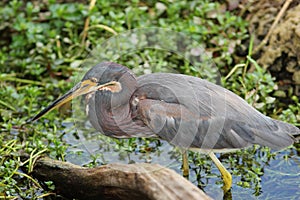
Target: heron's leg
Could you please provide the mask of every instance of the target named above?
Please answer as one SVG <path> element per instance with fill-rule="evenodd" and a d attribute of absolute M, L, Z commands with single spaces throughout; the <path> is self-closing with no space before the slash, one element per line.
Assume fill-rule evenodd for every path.
<path fill-rule="evenodd" d="M 224 181 L 224 185 L 223 187 L 224 193 L 225 193 L 230 190 L 230 189 L 232 185 L 232 177 L 231 175 L 222 164 L 213 152 L 210 152 L 209 155 L 212 160 L 215 164 L 221 173 L 223 181 Z"/>
<path fill-rule="evenodd" d="M 189 169 L 188 158 L 188 154 L 187 150 L 182 150 L 182 162 L 183 168 L 182 166 L 183 170 L 183 175 L 184 177 L 188 177 L 189 175 Z"/>

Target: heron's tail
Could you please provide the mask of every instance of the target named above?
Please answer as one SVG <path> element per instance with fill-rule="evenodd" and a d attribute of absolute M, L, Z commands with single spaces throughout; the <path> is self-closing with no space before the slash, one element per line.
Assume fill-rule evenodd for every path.
<path fill-rule="evenodd" d="M 273 119 L 273 120 L 276 124 L 278 129 L 275 132 L 278 134 L 286 135 L 286 136 L 291 138 L 292 143 L 290 145 L 294 143 L 294 142 L 298 142 L 300 139 L 300 129 L 293 125 L 285 122 Z"/>
<path fill-rule="evenodd" d="M 257 126 L 252 126 L 252 131 L 254 132 L 255 138 L 253 142 L 254 143 L 264 146 L 267 146 L 271 148 L 271 149 L 278 150 L 285 148 L 293 144 L 299 140 L 300 133 L 300 129 L 293 125 L 288 123 L 277 120 L 267 117 L 266 117 L 264 122 L 263 125 Z"/>

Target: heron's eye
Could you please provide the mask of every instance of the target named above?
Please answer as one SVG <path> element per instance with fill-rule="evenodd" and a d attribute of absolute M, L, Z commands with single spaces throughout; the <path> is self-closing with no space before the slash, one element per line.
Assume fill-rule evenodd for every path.
<path fill-rule="evenodd" d="M 89 79 L 91 80 L 91 81 L 96 83 L 97 81 L 97 79 L 93 77 Z"/>

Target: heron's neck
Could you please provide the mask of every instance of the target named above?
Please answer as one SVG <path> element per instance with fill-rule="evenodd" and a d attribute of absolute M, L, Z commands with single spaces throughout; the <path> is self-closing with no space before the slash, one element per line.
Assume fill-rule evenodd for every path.
<path fill-rule="evenodd" d="M 100 91 L 95 93 L 93 97 L 88 104 L 89 108 L 89 118 L 94 127 L 95 127 L 105 134 L 115 137 L 121 137 L 121 135 L 126 137 L 126 133 L 123 129 L 128 126 L 132 123 L 130 105 L 130 99 L 136 88 L 136 82 L 129 85 L 122 84 L 122 91 L 118 93 L 112 93 L 108 91 Z"/>
<path fill-rule="evenodd" d="M 102 133 L 108 136 L 112 137 L 121 138 L 140 137 L 139 133 L 143 133 L 142 137 L 151 137 L 155 136 L 152 130 L 146 126 L 142 126 L 143 122 L 137 124 L 137 121 L 133 121 L 132 116 L 130 102 L 129 98 L 125 103 L 118 106 L 112 106 L 111 102 L 113 97 L 112 96 L 108 97 L 104 97 L 100 95 L 94 94 L 89 98 L 87 104 L 87 111 L 89 119 L 93 126 L 95 128 Z"/>

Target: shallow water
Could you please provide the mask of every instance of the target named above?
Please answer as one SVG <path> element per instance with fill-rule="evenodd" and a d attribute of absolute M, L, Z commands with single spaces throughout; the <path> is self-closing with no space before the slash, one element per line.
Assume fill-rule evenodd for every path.
<path fill-rule="evenodd" d="M 300 162 L 299 149 L 291 148 L 278 152 L 272 157 L 267 157 L 271 153 L 264 150 L 260 148 L 254 151 L 250 149 L 243 154 L 238 155 L 234 153 L 223 155 L 220 160 L 233 175 L 233 185 L 231 191 L 231 195 L 223 198 L 222 183 L 221 177 L 218 170 L 208 157 L 194 153 L 194 162 L 190 162 L 190 175 L 189 180 L 194 184 L 198 186 L 214 199 L 299 199 L 300 195 Z M 66 155 L 66 160 L 75 164 L 87 166 L 93 163 L 93 165 L 99 165 L 111 163 L 120 163 L 149 162 L 159 164 L 172 169 L 181 174 L 181 156 L 180 151 L 164 141 L 153 140 L 149 141 L 141 139 L 131 139 L 115 140 L 102 135 L 92 130 L 87 129 L 83 131 L 73 129 L 71 124 L 65 124 L 67 134 L 63 138 L 70 146 Z M 245 187 L 239 186 L 243 181 L 247 183 L 248 173 L 252 173 L 252 178 L 249 185 Z M 233 164 L 228 161 L 229 156 L 235 160 Z M 252 172 L 258 170 L 263 174 L 259 175 Z"/>

